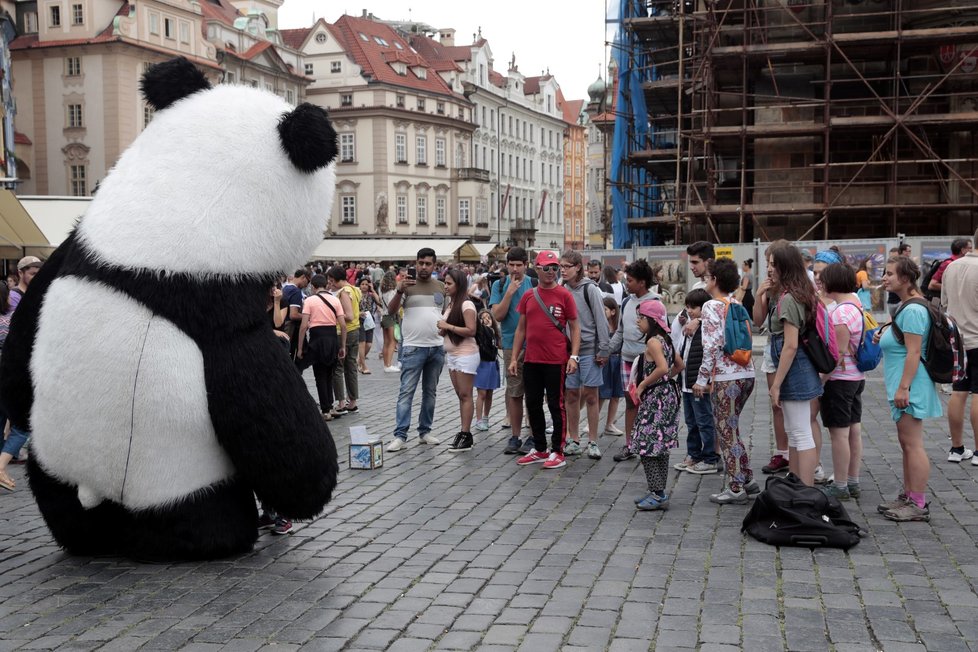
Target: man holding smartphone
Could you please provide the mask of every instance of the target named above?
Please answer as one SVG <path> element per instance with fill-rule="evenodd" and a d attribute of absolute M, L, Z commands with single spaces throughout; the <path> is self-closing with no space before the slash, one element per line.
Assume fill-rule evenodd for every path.
<path fill-rule="evenodd" d="M 495 282 L 492 288 L 489 303 L 491 311 L 501 328 L 504 359 L 504 368 L 509 370 L 512 360 L 517 360 L 516 373 L 508 376 L 505 390 L 507 413 L 513 433 L 503 454 L 518 454 L 521 449 L 521 430 L 523 419 L 523 405 L 524 389 L 522 369 L 523 359 L 522 351 L 513 351 L 513 340 L 519 320 L 518 305 L 523 295 L 533 287 L 531 279 L 526 275 L 528 259 L 526 251 L 520 247 L 511 247 L 507 254 L 508 276 Z M 527 453 L 533 449 L 532 437 L 528 437 L 525 443 Z"/>
<path fill-rule="evenodd" d="M 388 312 L 395 315 L 403 306 L 404 316 L 401 323 L 402 345 L 400 387 L 396 410 L 396 422 L 393 439 L 386 450 L 393 453 L 404 448 L 410 423 L 412 402 L 419 380 L 422 382 L 422 400 L 418 428 L 418 435 L 422 444 L 437 444 L 441 442 L 430 433 L 434 416 L 437 388 L 445 357 L 443 345 L 444 339 L 439 333 L 437 325 L 442 318 L 445 300 L 444 283 L 432 278 L 437 256 L 432 248 L 422 248 L 417 255 L 416 265 L 408 268 L 407 276 L 398 283 L 393 299 L 389 303 Z"/>

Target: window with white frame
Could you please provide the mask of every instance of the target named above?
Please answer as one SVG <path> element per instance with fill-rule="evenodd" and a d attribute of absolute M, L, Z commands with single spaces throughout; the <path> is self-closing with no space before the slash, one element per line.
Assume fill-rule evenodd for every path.
<path fill-rule="evenodd" d="M 342 73 L 342 61 L 332 61 L 330 64 L 330 69 L 331 73 Z"/>
<path fill-rule="evenodd" d="M 307 76 L 312 76 L 314 73 L 314 63 L 304 63 L 304 74 Z"/>
<path fill-rule="evenodd" d="M 154 12 L 149 12 L 149 28 L 150 34 L 155 35 L 159 35 L 160 28 L 159 23 L 160 18 L 159 14 Z"/>
<path fill-rule="evenodd" d="M 164 37 L 168 39 L 175 39 L 174 19 L 168 18 L 164 18 Z"/>
<path fill-rule="evenodd" d="M 30 12 L 25 12 L 24 17 L 24 25 L 25 33 L 34 33 L 38 32 L 38 16 L 36 12 L 32 11 Z"/>
<path fill-rule="evenodd" d="M 148 103 L 144 103 L 143 108 L 143 128 L 147 127 L 154 117 L 155 111 L 154 107 Z"/>
<path fill-rule="evenodd" d="M 416 200 L 416 219 L 418 225 L 425 225 L 428 223 L 427 214 L 427 195 L 419 194 Z"/>
<path fill-rule="evenodd" d="M 184 21 L 180 21 L 179 26 L 180 41 L 185 44 L 190 44 L 190 24 Z"/>
<path fill-rule="evenodd" d="M 87 183 L 87 170 L 85 165 L 70 165 L 70 192 L 72 196 L 88 196 Z"/>
<path fill-rule="evenodd" d="M 70 128 L 79 128 L 83 127 L 83 121 L 82 104 L 69 104 L 67 108 L 67 126 Z"/>
<path fill-rule="evenodd" d="M 54 5 L 49 8 L 49 27 L 61 27 L 61 9 L 60 5 Z"/>
<path fill-rule="evenodd" d="M 395 207 L 397 224 L 408 224 L 407 196 L 403 194 L 398 194 L 396 197 Z"/>
<path fill-rule="evenodd" d="M 460 168 L 465 166 L 465 149 L 464 144 L 458 143 L 456 148 L 455 167 Z"/>
<path fill-rule="evenodd" d="M 351 107 L 353 103 L 353 94 L 341 94 L 340 99 L 342 107 Z"/>
<path fill-rule="evenodd" d="M 427 165 L 427 135 L 418 135 L 416 138 L 416 164 L 421 165 Z"/>
<path fill-rule="evenodd" d="M 426 105 L 425 99 L 423 98 L 418 98 L 417 101 L 417 110 L 420 111 L 425 111 Z"/>
<path fill-rule="evenodd" d="M 65 74 L 70 77 L 79 76 L 81 73 L 80 57 L 67 57 L 65 61 Z"/>
<path fill-rule="evenodd" d="M 339 138 L 340 142 L 340 158 L 341 162 L 355 162 L 355 133 L 341 133 Z"/>
<path fill-rule="evenodd" d="M 72 25 L 78 26 L 84 24 L 84 9 L 82 4 L 71 4 L 72 12 Z"/>
<path fill-rule="evenodd" d="M 436 225 L 447 225 L 446 208 L 446 199 L 443 197 L 436 197 Z"/>
<path fill-rule="evenodd" d="M 395 163 L 407 163 L 406 144 L 406 135 L 402 133 L 395 134 Z"/>
<path fill-rule="evenodd" d="M 235 72 L 231 71 L 227 71 L 224 76 L 224 83 L 229 84 L 234 84 L 236 80 Z"/>
<path fill-rule="evenodd" d="M 436 105 L 436 113 L 439 115 L 444 115 L 445 113 L 445 103 L 443 102 L 437 102 Z"/>
<path fill-rule="evenodd" d="M 351 194 L 341 195 L 341 220 L 342 224 L 356 224 L 356 196 Z"/>
<path fill-rule="evenodd" d="M 396 108 L 405 108 L 405 96 L 402 94 L 396 94 L 395 102 Z"/>
<path fill-rule="evenodd" d="M 288 103 L 294 105 L 295 103 L 295 94 L 294 90 L 290 89 L 286 90 L 286 99 Z"/>
<path fill-rule="evenodd" d="M 458 199 L 458 221 L 459 225 L 468 225 L 470 222 L 470 199 Z"/>
<path fill-rule="evenodd" d="M 488 226 L 488 206 L 486 198 L 478 198 L 476 201 L 476 222 L 478 226 Z"/>
<path fill-rule="evenodd" d="M 436 166 L 445 167 L 446 163 L 446 143 L 444 138 L 436 138 L 435 143 L 436 162 Z"/>

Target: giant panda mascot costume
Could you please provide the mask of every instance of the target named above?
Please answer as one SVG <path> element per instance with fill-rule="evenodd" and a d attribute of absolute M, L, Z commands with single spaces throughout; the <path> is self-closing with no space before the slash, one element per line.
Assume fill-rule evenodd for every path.
<path fill-rule="evenodd" d="M 295 367 L 273 333 L 266 307 L 275 274 L 301 264 L 323 238 L 334 193 L 336 136 L 324 110 L 306 103 L 294 108 L 275 95 L 244 86 L 222 85 L 214 88 L 186 58 L 151 67 L 142 80 L 142 92 L 157 114 L 109 173 L 79 224 L 38 273 L 15 313 L 0 362 L 0 395 L 13 423 L 32 432 L 28 477 L 39 508 L 56 541 L 73 555 L 118 555 L 147 560 L 209 559 L 249 551 L 257 538 L 256 497 L 287 518 L 308 519 L 321 513 L 335 486 L 338 467 L 335 445 L 317 407 Z"/>

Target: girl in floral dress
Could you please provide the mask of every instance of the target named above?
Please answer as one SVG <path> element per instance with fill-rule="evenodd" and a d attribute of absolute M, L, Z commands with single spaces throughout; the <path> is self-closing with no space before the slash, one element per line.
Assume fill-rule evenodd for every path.
<path fill-rule="evenodd" d="M 683 361 L 675 351 L 669 335 L 665 306 L 660 300 L 642 302 L 638 308 L 638 326 L 646 338 L 646 350 L 642 358 L 640 382 L 631 388 L 633 401 L 639 405 L 628 450 L 641 458 L 650 493 L 636 502 L 638 510 L 667 510 L 669 498 L 665 491 L 669 468 L 668 459 L 669 450 L 678 445 L 680 400 L 678 388 L 670 378 L 682 371 Z"/>

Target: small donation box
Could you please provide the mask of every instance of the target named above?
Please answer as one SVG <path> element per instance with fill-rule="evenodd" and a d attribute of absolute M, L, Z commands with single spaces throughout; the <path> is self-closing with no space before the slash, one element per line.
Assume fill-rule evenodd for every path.
<path fill-rule="evenodd" d="M 351 426 L 350 431 L 351 442 L 349 448 L 349 469 L 376 469 L 383 467 L 383 448 L 381 439 L 369 435 L 365 426 Z"/>

